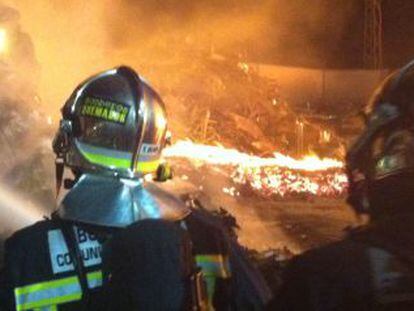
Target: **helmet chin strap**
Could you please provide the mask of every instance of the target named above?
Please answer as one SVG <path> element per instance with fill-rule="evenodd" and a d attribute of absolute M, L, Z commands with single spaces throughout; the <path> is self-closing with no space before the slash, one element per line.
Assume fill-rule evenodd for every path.
<path fill-rule="evenodd" d="M 57 157 L 55 160 L 55 168 L 56 186 L 56 198 L 58 198 L 63 181 L 64 167 L 64 159 L 61 157 Z"/>

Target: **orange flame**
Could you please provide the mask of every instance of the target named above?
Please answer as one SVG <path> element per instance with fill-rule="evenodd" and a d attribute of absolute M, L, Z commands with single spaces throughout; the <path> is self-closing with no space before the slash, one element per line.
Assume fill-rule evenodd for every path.
<path fill-rule="evenodd" d="M 165 149 L 163 155 L 167 158 L 179 157 L 180 158 L 185 158 L 196 163 L 215 165 L 227 165 L 233 167 L 233 173 L 229 176 L 236 185 L 245 185 L 255 192 L 262 196 L 270 197 L 275 195 L 281 197 L 305 193 L 310 195 L 336 197 L 343 195 L 347 187 L 347 179 L 342 169 L 344 166 L 343 162 L 334 159 L 326 158 L 322 159 L 316 156 L 306 156 L 300 159 L 296 159 L 279 153 L 274 153 L 274 157 L 268 158 L 263 158 L 240 152 L 234 149 L 227 149 L 221 146 L 213 146 L 198 144 L 188 141 L 179 141 L 174 145 Z M 234 187 L 229 188 L 223 188 L 223 192 L 233 196 L 239 196 L 240 192 Z"/>
<path fill-rule="evenodd" d="M 194 142 L 188 141 L 179 141 L 172 146 L 169 147 L 164 150 L 163 155 L 168 158 L 176 157 L 180 157 L 215 165 L 229 165 L 249 167 L 258 167 L 273 166 L 291 169 L 294 170 L 317 171 L 321 171 L 336 168 L 343 168 L 343 162 L 339 161 L 335 159 L 325 158 L 322 159 L 316 156 L 306 156 L 300 159 L 295 159 L 291 157 L 275 152 L 273 157 L 267 158 L 263 158 L 256 156 L 243 153 L 235 149 L 229 149 L 219 146 L 214 146 L 192 143 Z"/>

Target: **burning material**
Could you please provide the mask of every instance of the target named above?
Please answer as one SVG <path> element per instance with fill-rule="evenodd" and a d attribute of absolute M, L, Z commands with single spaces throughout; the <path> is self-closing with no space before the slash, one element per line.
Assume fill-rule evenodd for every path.
<path fill-rule="evenodd" d="M 281 167 L 295 170 L 316 171 L 321 171 L 331 169 L 339 169 L 343 168 L 343 163 L 337 160 L 327 158 L 321 159 L 316 156 L 307 156 L 301 159 L 295 159 L 276 152 L 272 158 L 264 158 L 243 153 L 235 149 L 229 149 L 219 146 L 212 146 L 194 143 L 190 141 L 178 141 L 178 142 L 164 151 L 164 157 L 178 157 L 187 158 L 191 160 L 203 162 L 214 165 L 228 165 L 248 167 Z"/>
<path fill-rule="evenodd" d="M 263 158 L 256 156 L 243 153 L 234 149 L 229 149 L 219 146 L 211 146 L 194 143 L 190 141 L 180 141 L 168 148 L 164 152 L 164 156 L 168 158 L 178 157 L 187 159 L 198 164 L 203 164 L 227 166 L 231 166 L 231 172 L 230 177 L 236 185 L 241 185 L 246 186 L 256 193 L 267 197 L 276 196 L 283 197 L 301 194 L 335 197 L 341 195 L 345 192 L 347 185 L 347 181 L 346 176 L 343 172 L 343 163 L 337 160 L 327 158 L 321 159 L 316 156 L 307 156 L 301 159 L 295 159 L 279 153 L 274 153 L 274 157 L 270 158 Z M 239 192 L 234 189 L 231 190 L 227 189 L 222 190 L 232 196 Z"/>
<path fill-rule="evenodd" d="M 279 167 L 245 167 L 239 166 L 232 175 L 232 178 L 235 183 L 245 185 L 262 196 L 269 197 L 275 196 L 280 197 L 290 197 L 303 194 L 310 195 L 328 197 L 337 197 L 343 195 L 347 186 L 347 177 L 341 172 L 333 169 L 316 172 L 309 172 L 297 170 L 291 170 Z"/>

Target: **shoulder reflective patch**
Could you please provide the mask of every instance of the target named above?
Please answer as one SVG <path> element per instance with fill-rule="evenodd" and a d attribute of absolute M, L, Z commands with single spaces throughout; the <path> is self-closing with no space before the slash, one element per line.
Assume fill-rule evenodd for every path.
<path fill-rule="evenodd" d="M 17 311 L 24 310 L 57 310 L 56 306 L 62 304 L 68 303 L 80 300 L 82 296 L 81 287 L 77 276 L 72 276 L 55 280 L 37 283 L 17 288 L 14 291 Z M 102 286 L 102 271 L 96 271 L 87 274 L 88 287 L 92 289 Z"/>
<path fill-rule="evenodd" d="M 221 254 L 214 255 L 196 255 L 196 261 L 197 265 L 201 268 L 203 273 L 206 277 L 211 276 L 222 278 L 229 278 L 231 275 L 230 270 L 229 259 Z"/>
<path fill-rule="evenodd" d="M 66 272 L 75 270 L 74 268 L 70 254 L 62 232 L 59 228 L 48 232 L 48 237 L 49 251 L 53 272 L 54 274 Z M 95 237 L 82 229 L 74 226 L 75 235 L 79 246 L 85 267 L 89 267 L 100 264 L 102 263 L 101 254 L 101 245 Z"/>

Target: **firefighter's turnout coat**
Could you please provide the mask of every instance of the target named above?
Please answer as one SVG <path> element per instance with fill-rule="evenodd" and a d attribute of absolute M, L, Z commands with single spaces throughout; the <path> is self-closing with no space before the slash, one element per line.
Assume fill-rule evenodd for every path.
<path fill-rule="evenodd" d="M 100 304 L 103 298 L 101 288 L 103 282 L 101 257 L 103 244 L 117 229 L 86 225 L 78 223 L 70 223 L 80 250 L 89 290 L 88 303 L 82 297 L 82 288 L 59 222 L 52 220 L 45 220 L 35 224 L 16 233 L 5 242 L 5 268 L 3 272 L 0 291 L 1 299 L 0 304 L 3 310 L 97 310 L 95 306 Z M 235 244 L 229 242 L 223 231 L 202 212 L 194 211 L 184 219 L 193 241 L 196 262 L 207 279 L 208 295 L 216 310 L 231 308 L 242 309 L 246 306 L 250 309 L 261 309 L 269 298 L 269 293 L 261 278 L 247 260 L 242 249 Z"/>

